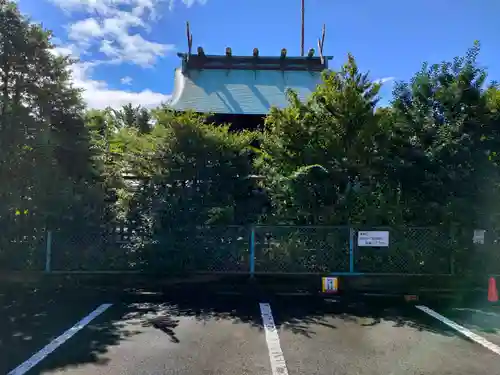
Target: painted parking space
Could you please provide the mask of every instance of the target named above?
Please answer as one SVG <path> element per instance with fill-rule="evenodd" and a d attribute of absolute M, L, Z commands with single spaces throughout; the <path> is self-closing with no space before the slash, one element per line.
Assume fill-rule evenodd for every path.
<path fill-rule="evenodd" d="M 88 321 L 31 369 L 20 374 L 167 374 L 262 374 L 281 375 L 334 373 L 367 375 L 384 373 L 403 374 L 490 374 L 495 372 L 500 362 L 500 356 L 472 341 L 465 338 L 453 328 L 410 305 L 379 304 L 365 301 L 348 302 L 299 297 L 256 299 L 239 296 L 210 296 L 199 294 L 169 295 L 161 294 L 133 300 L 113 299 L 112 304 Z M 57 323 L 44 338 L 21 350 L 20 356 L 9 361 L 9 370 L 25 362 L 35 353 L 41 350 L 94 311 L 105 304 L 102 294 L 78 307 L 78 302 L 63 304 L 64 298 L 53 303 L 64 311 L 61 315 L 53 315 Z M 33 329 L 32 337 L 38 335 L 36 326 L 27 326 L 26 330 Z M 71 316 L 72 321 L 62 321 L 65 315 Z M 50 324 L 48 319 L 37 325 Z"/>
<path fill-rule="evenodd" d="M 134 303 L 115 303 L 111 309 L 96 319 L 28 374 L 159 374 L 235 374 L 270 374 L 269 358 L 265 343 L 258 305 L 254 303 L 249 304 L 241 298 L 228 301 L 205 300 L 204 296 L 172 299 L 166 296 Z"/>
<path fill-rule="evenodd" d="M 340 303 L 309 302 L 306 306 L 295 306 L 274 304 L 274 319 L 278 329 L 281 347 L 290 375 L 331 373 L 334 368 L 334 374 L 433 374 L 437 375 L 450 374 L 489 374 L 497 372 L 500 361 L 500 356 L 463 337 L 455 330 L 412 306 L 380 306 L 361 303 L 344 304 Z M 304 308 L 310 312 L 304 313 Z"/>
<path fill-rule="evenodd" d="M 35 289 L 23 292 L 12 290 L 0 292 L 0 373 L 7 374 L 13 370 L 55 339 L 96 308 L 95 301 L 82 298 L 76 303 L 65 296 L 61 298 L 55 293 L 42 293 Z"/>
<path fill-rule="evenodd" d="M 482 305 L 478 306 L 472 305 L 460 307 L 434 309 L 439 313 L 455 322 L 470 331 L 482 337 L 500 348 L 500 306 L 491 305 L 487 306 Z"/>

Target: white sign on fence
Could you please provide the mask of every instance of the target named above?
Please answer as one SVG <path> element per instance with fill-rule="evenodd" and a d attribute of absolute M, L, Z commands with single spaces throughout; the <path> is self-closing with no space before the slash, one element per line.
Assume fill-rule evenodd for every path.
<path fill-rule="evenodd" d="M 479 229 L 475 229 L 474 231 L 473 238 L 473 243 L 476 244 L 484 244 L 485 242 L 485 234 L 486 230 Z"/>
<path fill-rule="evenodd" d="M 358 231 L 358 246 L 363 247 L 389 247 L 389 231 Z"/>

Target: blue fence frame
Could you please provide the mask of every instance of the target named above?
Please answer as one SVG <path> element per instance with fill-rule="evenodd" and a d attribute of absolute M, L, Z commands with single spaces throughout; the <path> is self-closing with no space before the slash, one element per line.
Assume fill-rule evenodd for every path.
<path fill-rule="evenodd" d="M 233 273 L 246 274 L 252 277 L 259 274 L 317 274 L 337 276 L 353 276 L 371 274 L 418 274 L 435 275 L 453 274 L 453 253 L 447 258 L 438 260 L 436 254 L 444 254 L 451 249 L 450 236 L 434 228 L 356 228 L 349 226 L 275 226 L 258 225 L 250 227 L 235 226 L 219 227 L 195 227 L 186 233 L 173 230 L 172 237 L 153 248 L 131 249 L 131 241 L 105 241 L 100 243 L 98 238 L 87 232 L 65 236 L 60 233 L 47 233 L 45 251 L 45 271 L 117 272 L 122 271 L 149 272 L 148 265 L 157 265 L 159 269 L 181 269 L 188 272 L 205 273 Z M 383 248 L 358 247 L 356 239 L 358 230 L 388 230 L 390 234 L 390 246 Z M 74 254 L 87 254 L 94 258 L 83 258 L 71 263 Z"/>

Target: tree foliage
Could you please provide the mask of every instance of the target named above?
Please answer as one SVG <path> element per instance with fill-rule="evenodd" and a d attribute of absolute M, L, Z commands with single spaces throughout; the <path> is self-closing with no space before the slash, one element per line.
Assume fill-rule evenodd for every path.
<path fill-rule="evenodd" d="M 344 224 L 353 219 L 349 212 L 358 190 L 378 185 L 379 181 L 373 171 L 377 170 L 381 151 L 378 137 L 383 133 L 374 111 L 380 86 L 370 81 L 367 75 L 360 72 L 353 57 L 349 56 L 348 60 L 339 72 L 329 71 L 324 73 L 323 83 L 306 103 L 301 103 L 295 93 L 290 93 L 290 106 L 284 110 L 273 109 L 266 120 L 266 128 L 263 139 L 261 156 L 257 163 L 257 167 L 272 177 L 264 182 L 266 189 L 272 193 L 274 210 L 272 215 L 278 222 L 284 220 L 292 223 L 313 224 Z"/>
<path fill-rule="evenodd" d="M 283 109 L 273 108 L 266 118 L 263 132 L 229 131 L 229 125 L 212 124 L 207 117 L 192 113 L 175 113 L 166 105 L 152 110 L 128 105 L 118 109 L 95 110 L 86 108 L 78 91 L 71 84 L 70 59 L 54 56 L 50 33 L 20 14 L 14 3 L 3 0 L 0 5 L 0 174 L 3 183 L 0 189 L 0 221 L 5 228 L 28 226 L 31 238 L 40 239 L 45 229 L 77 232 L 92 227 L 105 227 L 120 222 L 133 223 L 135 240 L 142 249 L 163 247 L 174 244 L 192 251 L 198 246 L 190 238 L 193 228 L 201 226 L 268 224 L 379 226 L 383 225 L 434 226 L 446 231 L 458 228 L 498 228 L 500 113 L 500 90 L 496 82 L 488 82 L 487 73 L 476 61 L 480 50 L 478 42 L 462 57 L 438 64 L 425 64 L 408 82 L 396 82 L 390 106 L 382 107 L 378 104 L 380 85 L 359 69 L 351 54 L 339 69 L 324 71 L 322 82 L 308 100 L 302 103 L 295 92 L 289 92 L 289 106 Z M 15 242 L 13 233 L 5 240 L 0 252 L 4 258 Z"/>

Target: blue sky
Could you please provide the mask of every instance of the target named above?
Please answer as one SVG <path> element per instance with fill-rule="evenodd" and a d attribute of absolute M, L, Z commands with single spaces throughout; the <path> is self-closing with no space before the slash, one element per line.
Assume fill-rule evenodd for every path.
<path fill-rule="evenodd" d="M 154 106 L 167 99 L 173 88 L 173 72 L 180 62 L 175 52 L 187 50 L 185 22 L 190 20 L 194 48 L 200 45 L 210 54 L 222 54 L 226 46 L 232 47 L 233 53 L 240 55 L 251 54 L 253 47 L 258 47 L 262 55 L 278 55 L 281 48 L 286 47 L 289 55 L 298 55 L 300 51 L 300 0 L 18 0 L 21 11 L 54 32 L 58 54 L 69 54 L 81 60 L 73 69 L 75 84 L 85 90 L 84 98 L 91 107 L 119 106 L 128 102 L 149 106 Z M 390 99 L 393 80 L 408 80 L 425 60 L 433 63 L 463 55 L 476 39 L 482 43 L 480 63 L 488 68 L 490 79 L 500 80 L 500 27 L 498 22 L 500 0 L 421 0 L 415 1 L 377 0 L 306 0 L 306 48 L 316 48 L 316 40 L 320 36 L 322 24 L 326 24 L 325 54 L 334 55 L 333 68 L 343 63 L 349 51 L 353 54 L 362 70 L 369 70 L 372 78 L 387 80 L 381 93 L 383 103 Z"/>

